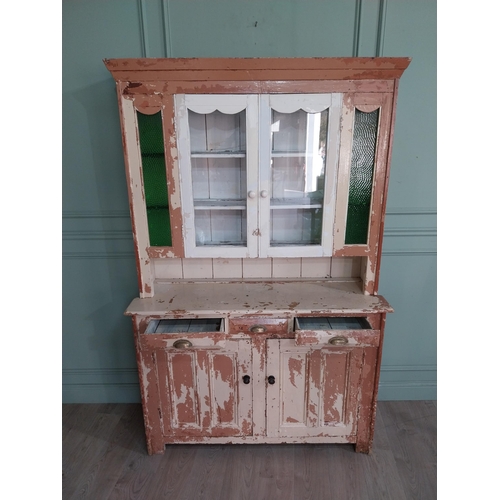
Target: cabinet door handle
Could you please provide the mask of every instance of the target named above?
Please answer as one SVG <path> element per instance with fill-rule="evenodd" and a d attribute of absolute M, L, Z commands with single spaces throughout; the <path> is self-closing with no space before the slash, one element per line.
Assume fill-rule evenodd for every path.
<path fill-rule="evenodd" d="M 267 330 L 265 326 L 261 325 L 255 325 L 250 328 L 250 332 L 255 333 L 263 333 Z"/>
<path fill-rule="evenodd" d="M 262 198 L 267 198 L 268 194 L 268 191 L 266 190 L 262 190 L 260 194 Z"/>
<path fill-rule="evenodd" d="M 249 384 L 250 382 L 250 377 L 249 375 L 245 375 L 244 374 L 243 379 L 244 384 Z"/>
<path fill-rule="evenodd" d="M 268 379 L 268 383 L 272 385 L 275 384 L 275 377 L 273 376 L 269 376 Z"/>
<path fill-rule="evenodd" d="M 185 349 L 191 347 L 192 347 L 192 343 L 189 340 L 185 339 L 181 339 L 174 342 L 173 347 L 179 349 Z"/>
<path fill-rule="evenodd" d="M 256 196 L 256 192 L 254 191 L 249 191 L 248 193 L 248 197 L 252 199 L 254 199 Z"/>
<path fill-rule="evenodd" d="M 344 336 L 335 336 L 337 337 L 333 337 L 329 340 L 329 344 L 334 345 L 345 345 L 348 343 L 348 339 Z"/>

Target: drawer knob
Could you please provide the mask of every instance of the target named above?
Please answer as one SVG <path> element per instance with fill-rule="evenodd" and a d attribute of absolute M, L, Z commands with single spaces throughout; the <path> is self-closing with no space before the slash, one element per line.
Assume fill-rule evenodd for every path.
<path fill-rule="evenodd" d="M 255 333 L 263 333 L 266 331 L 266 327 L 262 325 L 255 325 L 250 328 L 250 332 Z"/>
<path fill-rule="evenodd" d="M 348 343 L 348 339 L 344 336 L 335 336 L 337 337 L 333 337 L 329 340 L 329 344 L 334 345 L 345 345 Z"/>
<path fill-rule="evenodd" d="M 249 384 L 250 382 L 250 377 L 249 375 L 245 375 L 244 374 L 243 379 L 244 384 Z"/>
<path fill-rule="evenodd" d="M 275 384 L 275 377 L 273 376 L 269 376 L 268 379 L 268 383 L 272 385 Z"/>
<path fill-rule="evenodd" d="M 192 343 L 189 340 L 185 339 L 181 339 L 174 342 L 173 347 L 179 349 L 185 349 L 191 347 L 192 347 Z"/>

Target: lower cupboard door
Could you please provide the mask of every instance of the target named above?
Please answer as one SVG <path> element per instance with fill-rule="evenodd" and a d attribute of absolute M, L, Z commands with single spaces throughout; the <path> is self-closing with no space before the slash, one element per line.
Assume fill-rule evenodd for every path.
<path fill-rule="evenodd" d="M 188 438 L 207 437 L 243 436 L 252 434 L 252 384 L 244 382 L 251 373 L 251 357 L 250 342 L 246 340 L 227 342 L 225 348 L 191 348 L 183 350 L 169 349 L 155 351 L 156 356 L 164 435 L 172 437 Z"/>
<path fill-rule="evenodd" d="M 297 346 L 294 340 L 267 340 L 267 365 L 266 369 L 267 399 L 267 435 L 274 437 L 338 437 L 353 438 L 356 433 L 356 419 L 358 403 L 358 390 L 361 380 L 363 349 L 357 348 L 326 346 Z"/>

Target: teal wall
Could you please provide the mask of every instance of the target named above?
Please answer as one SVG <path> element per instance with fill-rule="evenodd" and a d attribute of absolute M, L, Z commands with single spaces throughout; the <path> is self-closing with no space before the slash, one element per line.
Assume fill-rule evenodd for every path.
<path fill-rule="evenodd" d="M 126 306 L 138 293 L 114 80 L 101 62 L 105 58 L 136 57 L 252 57 L 359 56 L 408 56 L 414 58 L 401 79 L 381 271 L 380 291 L 396 309 L 388 318 L 379 396 L 383 400 L 436 399 L 436 1 L 423 0 L 141 0 L 63 0 L 63 378 L 63 402 L 136 402 L 140 401 L 130 318 L 122 316 Z"/>

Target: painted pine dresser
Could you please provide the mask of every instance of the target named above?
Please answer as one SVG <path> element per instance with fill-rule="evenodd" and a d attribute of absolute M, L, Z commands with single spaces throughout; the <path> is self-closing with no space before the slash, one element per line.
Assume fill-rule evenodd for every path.
<path fill-rule="evenodd" d="M 167 443 L 354 443 L 356 452 L 371 452 L 385 320 L 392 307 L 377 293 L 398 82 L 410 60 L 406 58 L 273 58 L 265 59 L 109 59 L 104 63 L 116 81 L 140 294 L 126 309 L 133 322 L 148 453 L 163 453 Z"/>

